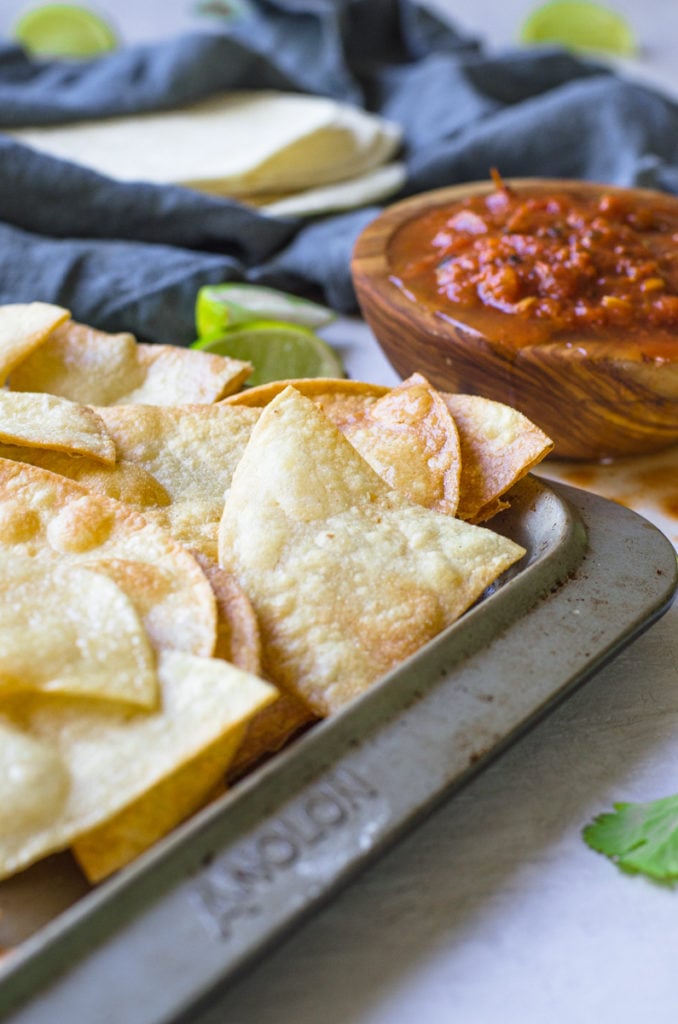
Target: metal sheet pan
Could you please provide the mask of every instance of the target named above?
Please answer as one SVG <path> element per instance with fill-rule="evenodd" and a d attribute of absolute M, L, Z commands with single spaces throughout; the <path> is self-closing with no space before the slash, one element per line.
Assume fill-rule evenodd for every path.
<path fill-rule="evenodd" d="M 88 893 L 60 858 L 5 884 L 5 897 L 31 909 L 25 931 L 36 929 L 9 958 L 0 977 L 0 1018 L 22 1024 L 51 1024 L 58 1020 L 86 1020 L 90 1024 L 157 1024 L 176 1020 L 218 984 L 225 984 L 336 890 L 438 801 L 458 787 L 669 608 L 678 583 L 674 548 L 656 528 L 633 512 L 589 494 L 529 477 L 514 491 L 511 510 L 492 523 L 529 549 L 522 565 L 459 621 L 338 715 L 316 727 L 117 876 Z"/>

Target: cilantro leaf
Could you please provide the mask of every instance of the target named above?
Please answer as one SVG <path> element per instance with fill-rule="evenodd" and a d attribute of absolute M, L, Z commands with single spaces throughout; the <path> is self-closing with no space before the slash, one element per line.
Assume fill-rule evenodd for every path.
<path fill-rule="evenodd" d="M 661 881 L 678 880 L 678 794 L 646 803 L 618 803 L 614 805 L 614 811 L 602 814 L 584 828 L 582 835 L 587 844 L 593 849 L 609 857 L 625 870 L 642 873 Z"/>

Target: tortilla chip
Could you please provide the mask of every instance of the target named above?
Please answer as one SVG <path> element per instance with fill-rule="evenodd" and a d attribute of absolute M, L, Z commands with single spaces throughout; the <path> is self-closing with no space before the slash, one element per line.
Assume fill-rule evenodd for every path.
<path fill-rule="evenodd" d="M 274 382 L 247 390 L 225 400 L 224 404 L 263 407 L 290 385 L 314 402 L 346 436 L 365 459 L 386 482 L 412 500 L 427 507 L 454 515 L 458 501 L 461 453 L 455 423 L 442 398 L 423 376 L 415 374 L 394 389 L 350 380 L 324 378 Z"/>
<path fill-rule="evenodd" d="M 109 334 L 69 320 L 54 331 L 35 354 L 24 359 L 11 375 L 8 386 L 14 391 L 47 392 L 84 405 L 102 406 L 140 403 L 166 405 L 214 402 L 238 389 L 251 372 L 250 364 L 214 354 L 167 345 L 138 344 L 130 333 Z"/>
<path fill-rule="evenodd" d="M 22 551 L 0 546 L 0 563 L 3 585 L 0 589 L 0 695 L 20 691 L 58 692 L 119 701 L 147 708 L 156 707 L 158 696 L 154 656 L 142 624 L 132 604 L 110 579 L 86 568 L 57 562 L 47 566 Z"/>
<path fill-rule="evenodd" d="M 472 395 L 441 393 L 444 400 L 456 423 L 460 438 L 462 471 L 461 475 L 458 517 L 472 523 L 484 522 L 508 504 L 502 498 L 510 488 L 544 458 L 554 448 L 551 439 L 523 414 L 502 403 Z"/>
<path fill-rule="evenodd" d="M 419 507 L 387 486 L 312 401 L 289 387 L 263 410 L 227 494 L 219 538 L 220 565 L 235 573 L 252 601 L 262 633 L 266 669 L 273 681 L 305 702 L 321 717 L 338 709 L 459 617 L 503 571 L 525 554 L 523 549 L 501 535 Z"/>
<path fill-rule="evenodd" d="M 205 406 L 196 405 L 169 407 L 139 405 L 102 408 L 97 409 L 114 441 L 119 457 L 138 464 L 169 496 L 168 506 L 151 517 L 186 546 L 199 552 L 216 564 L 218 526 L 223 508 L 224 491 L 230 486 L 232 474 L 246 446 L 251 430 L 259 415 L 257 410 L 230 408 L 222 404 Z"/>
<path fill-rule="evenodd" d="M 159 711 L 131 713 L 111 705 L 66 698 L 49 700 L 33 695 L 5 702 L 0 720 L 0 764 L 3 780 L 3 799 L 0 803 L 0 877 L 8 876 L 49 853 L 65 848 L 108 822 L 112 828 L 119 814 L 146 814 L 147 801 L 158 785 L 166 795 L 172 779 L 190 779 L 192 765 L 212 753 L 224 772 L 247 719 L 277 696 L 274 688 L 218 659 L 203 659 L 175 651 L 161 655 L 158 672 L 163 700 Z"/>
<path fill-rule="evenodd" d="M 54 451 L 23 446 L 0 445 L 0 458 L 29 464 L 69 478 L 87 489 L 135 507 L 142 511 L 170 506 L 170 498 L 165 490 L 142 466 L 120 459 L 113 465 L 104 465 L 85 456 L 80 457 Z"/>
<path fill-rule="evenodd" d="M 44 394 L 22 393 L 0 390 L 0 441 L 10 444 L 48 449 L 74 454 L 85 455 L 107 464 L 115 464 L 116 456 L 115 447 L 101 419 L 92 409 L 52 395 Z"/>
<path fill-rule="evenodd" d="M 14 368 L 29 356 L 35 349 L 39 348 L 58 325 L 68 319 L 70 315 L 69 311 L 60 307 L 38 302 L 26 304 L 11 304 L 0 306 L 0 386 L 4 385 L 7 378 Z"/>
<path fill-rule="evenodd" d="M 345 398 L 348 400 L 348 409 L 354 408 L 350 400 L 356 397 L 360 399 L 370 398 L 375 399 L 387 394 L 392 389 L 388 387 L 345 378 L 298 378 L 300 379 L 274 381 L 244 390 L 224 399 L 222 404 L 262 408 L 289 386 L 293 386 L 296 390 L 307 397 L 317 399 L 321 402 L 338 402 Z M 358 404 L 362 410 L 362 401 Z"/>
<path fill-rule="evenodd" d="M 214 655 L 230 662 L 242 670 L 258 676 L 262 674 L 260 633 L 255 612 L 249 599 L 234 577 L 219 567 L 196 555 L 214 592 L 217 608 L 217 637 Z"/>
<path fill-rule="evenodd" d="M 387 394 L 364 407 L 364 415 L 345 422 L 337 422 L 337 406 L 326 404 L 321 407 L 369 464 L 390 485 L 411 500 L 428 508 L 451 515 L 455 514 L 458 502 L 461 470 L 461 456 L 459 439 L 455 423 L 442 398 L 421 374 L 414 374 Z"/>
<path fill-rule="evenodd" d="M 281 692 L 279 697 L 275 702 L 256 714 L 249 723 L 244 737 L 229 767 L 227 774 L 227 781 L 232 784 L 267 758 L 280 750 L 299 733 L 318 720 L 318 716 L 313 713 L 308 706 L 291 694 Z"/>
<path fill-rule="evenodd" d="M 0 545 L 34 557 L 36 564 L 52 564 L 57 557 L 71 564 L 105 568 L 110 559 L 142 564 L 137 573 L 143 581 L 141 591 L 133 598 L 150 606 L 143 623 L 150 633 L 160 628 L 168 646 L 204 656 L 212 655 L 216 636 L 216 605 L 211 588 L 200 567 L 184 548 L 140 514 L 117 501 L 94 494 L 72 481 L 31 465 L 0 459 Z M 142 598 L 143 588 L 148 588 L 149 594 Z"/>

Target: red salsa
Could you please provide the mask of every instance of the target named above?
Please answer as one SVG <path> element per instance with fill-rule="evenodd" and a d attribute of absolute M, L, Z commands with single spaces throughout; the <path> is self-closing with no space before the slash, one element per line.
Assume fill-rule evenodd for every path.
<path fill-rule="evenodd" d="M 500 183 L 492 192 L 436 208 L 410 221 L 397 231 L 390 243 L 389 260 L 394 282 L 417 301 L 423 302 L 441 315 L 465 323 L 516 347 L 553 339 L 604 339 L 620 335 L 630 342 L 649 342 L 648 356 L 662 356 L 678 342 L 678 199 L 599 187 L 598 192 L 550 191 L 526 186 L 514 189 Z"/>

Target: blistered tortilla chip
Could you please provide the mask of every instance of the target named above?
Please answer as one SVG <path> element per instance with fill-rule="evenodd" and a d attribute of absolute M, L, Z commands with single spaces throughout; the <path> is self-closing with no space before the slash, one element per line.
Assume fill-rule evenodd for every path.
<path fill-rule="evenodd" d="M 214 354 L 167 345 L 138 344 L 130 333 L 109 334 L 69 320 L 53 331 L 37 352 L 22 361 L 11 375 L 9 385 L 13 391 L 47 392 L 84 405 L 103 406 L 114 404 L 151 404 L 170 405 L 214 402 L 236 391 L 251 372 L 250 364 Z"/>
<path fill-rule="evenodd" d="M 296 390 L 307 397 L 316 399 L 321 403 L 338 403 L 346 399 L 349 411 L 352 407 L 352 399 L 359 398 L 358 408 L 362 411 L 363 405 L 362 399 L 368 398 L 376 399 L 388 393 L 390 388 L 383 386 L 345 378 L 300 378 L 292 380 L 278 380 L 246 389 L 224 399 L 222 404 L 262 408 L 289 386 L 294 386 Z"/>
<path fill-rule="evenodd" d="M 459 433 L 462 465 L 458 517 L 473 523 L 484 522 L 508 503 L 501 498 L 512 486 L 544 458 L 554 448 L 551 439 L 525 416 L 507 405 L 478 396 L 470 395 L 441 393 L 443 398 L 455 421 Z"/>
<path fill-rule="evenodd" d="M 79 455 L 84 455 L 106 464 L 113 464 L 116 459 L 115 445 L 110 437 L 102 420 L 92 409 L 49 394 L 22 393 L 0 390 L 0 441 L 9 444 L 49 449 Z"/>
<path fill-rule="evenodd" d="M 32 691 L 74 694 L 118 701 L 149 708 L 156 706 L 158 695 L 154 656 L 142 624 L 132 604 L 121 590 L 107 577 L 82 567 L 58 562 L 46 566 L 19 549 L 0 546 L 0 569 L 3 585 L 0 589 L 0 695 L 20 691 Z"/>
<path fill-rule="evenodd" d="M 217 608 L 217 637 L 214 655 L 230 662 L 244 671 L 260 676 L 262 672 L 261 649 L 261 641 L 257 618 L 251 603 L 248 597 L 233 575 L 198 555 L 196 555 L 214 592 Z"/>
<path fill-rule="evenodd" d="M 171 647 L 206 656 L 212 655 L 216 636 L 216 608 L 213 592 L 200 567 L 185 549 L 142 515 L 117 501 L 90 492 L 73 481 L 31 465 L 0 459 L 0 547 L 13 548 L 49 565 L 58 557 L 70 563 L 105 571 L 107 561 L 116 560 L 142 564 L 138 574 L 141 588 L 133 601 L 148 602 L 154 622 L 163 624 L 163 635 Z M 150 612 L 143 616 L 145 627 L 151 626 Z M 143 598 L 144 587 L 151 592 Z"/>
<path fill-rule="evenodd" d="M 314 402 L 345 435 L 376 472 L 393 487 L 414 501 L 427 507 L 453 515 L 457 507 L 461 466 L 461 455 L 456 425 L 442 398 L 423 376 L 415 374 L 394 389 L 357 381 L 325 378 L 275 382 L 249 389 L 225 400 L 224 404 L 263 407 L 290 385 Z"/>
<path fill-rule="evenodd" d="M 4 385 L 9 374 L 36 349 L 40 347 L 53 331 L 70 316 L 69 311 L 60 307 L 38 302 L 26 304 L 12 304 L 0 306 L 0 386 Z"/>
<path fill-rule="evenodd" d="M 365 407 L 363 416 L 342 423 L 335 420 L 336 406 L 323 406 L 324 410 L 375 471 L 390 485 L 411 500 L 428 508 L 451 515 L 455 514 L 458 502 L 461 467 L 461 457 L 459 439 L 455 423 L 442 398 L 422 375 L 414 374 L 387 394 Z"/>
<path fill-rule="evenodd" d="M 342 706 L 460 616 L 494 579 L 524 554 L 524 549 L 504 537 L 416 505 L 387 486 L 313 402 L 289 387 L 263 410 L 236 471 L 226 499 L 219 535 L 219 562 L 237 576 L 252 601 L 262 631 L 265 665 L 273 681 L 300 698 L 322 717 Z"/>
<path fill-rule="evenodd" d="M 142 466 L 120 459 L 114 465 L 106 465 L 85 456 L 79 457 L 46 449 L 0 444 L 0 458 L 27 463 L 66 477 L 95 492 L 133 506 L 141 510 L 163 508 L 170 505 L 170 498 L 165 490 Z"/>
<path fill-rule="evenodd" d="M 102 408 L 97 409 L 114 441 L 120 458 L 138 464 L 168 495 L 169 503 L 152 517 L 185 545 L 200 552 L 216 564 L 218 526 L 223 506 L 223 496 L 260 412 L 256 410 L 230 408 L 224 405 L 195 405 L 171 407 L 139 405 Z"/>
<path fill-rule="evenodd" d="M 3 799 L 0 803 L 0 877 L 8 876 L 49 853 L 68 847 L 86 834 L 125 813 L 136 814 L 159 785 L 167 794 L 171 778 L 190 779 L 190 766 L 212 753 L 225 771 L 237 740 L 249 718 L 277 696 L 273 687 L 219 659 L 202 659 L 176 651 L 161 655 L 158 668 L 162 697 L 159 711 L 131 713 L 116 706 L 74 699 L 47 700 L 38 696 L 5 702 L 0 720 L 0 764 L 3 780 Z"/>

